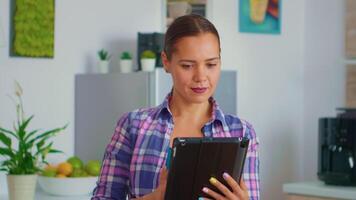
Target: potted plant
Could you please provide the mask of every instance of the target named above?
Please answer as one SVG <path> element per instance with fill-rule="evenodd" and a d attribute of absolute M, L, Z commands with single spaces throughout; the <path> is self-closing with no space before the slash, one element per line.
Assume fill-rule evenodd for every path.
<path fill-rule="evenodd" d="M 120 71 L 123 73 L 128 73 L 132 71 L 132 57 L 130 53 L 126 51 L 122 52 L 122 53 L 120 57 Z"/>
<path fill-rule="evenodd" d="M 111 56 L 109 55 L 108 51 L 104 50 L 106 49 L 100 49 L 102 50 L 98 51 L 99 61 L 99 72 L 102 73 L 108 73 L 109 69 L 109 61 Z"/>
<path fill-rule="evenodd" d="M 17 98 L 13 100 L 16 105 L 17 120 L 14 123 L 13 130 L 7 129 L 1 126 L 0 127 L 0 156 L 4 158 L 0 163 L 0 171 L 5 171 L 7 174 L 7 182 L 8 186 L 9 200 L 33 200 L 35 192 L 37 177 L 37 173 L 42 171 L 41 170 L 42 165 L 46 163 L 46 156 L 50 153 L 57 153 L 62 152 L 52 148 L 53 143 L 48 140 L 66 128 L 65 126 L 47 131 L 43 131 L 36 130 L 28 131 L 27 128 L 34 116 L 26 117 L 24 113 L 22 99 L 22 90 L 19 84 L 16 81 L 15 86 L 15 94 Z"/>
<path fill-rule="evenodd" d="M 142 71 L 153 71 L 155 67 L 156 59 L 156 55 L 153 51 L 149 50 L 146 50 L 141 53 L 141 67 Z"/>

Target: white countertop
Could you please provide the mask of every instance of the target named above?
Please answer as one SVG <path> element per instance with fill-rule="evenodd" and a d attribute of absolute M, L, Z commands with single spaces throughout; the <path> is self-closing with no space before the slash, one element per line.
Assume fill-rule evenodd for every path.
<path fill-rule="evenodd" d="M 89 196 L 54 196 L 46 194 L 40 189 L 39 188 L 36 192 L 36 194 L 34 200 L 90 200 L 91 196 L 87 195 Z M 9 198 L 7 194 L 0 194 L 0 200 L 9 200 Z"/>
<path fill-rule="evenodd" d="M 326 185 L 322 182 L 321 181 L 318 181 L 314 182 L 303 182 L 289 183 L 283 184 L 283 192 L 291 194 L 304 195 L 320 197 L 336 198 L 341 199 L 352 200 L 356 200 L 356 187 L 342 186 L 336 186 Z"/>

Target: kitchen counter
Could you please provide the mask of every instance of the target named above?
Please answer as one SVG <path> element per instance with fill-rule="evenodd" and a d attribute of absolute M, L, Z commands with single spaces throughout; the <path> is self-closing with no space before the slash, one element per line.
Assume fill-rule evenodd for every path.
<path fill-rule="evenodd" d="M 90 200 L 91 196 L 87 195 L 88 196 L 54 196 L 45 194 L 42 190 L 41 191 L 40 189 L 36 191 L 36 194 L 34 200 Z M 9 200 L 9 198 L 7 194 L 0 194 L 0 200 Z"/>
<path fill-rule="evenodd" d="M 329 199 L 356 200 L 356 187 L 342 186 L 334 186 L 326 185 L 322 182 L 321 181 L 318 181 L 314 182 L 306 182 L 288 183 L 283 185 L 283 192 L 288 194 L 288 196 L 293 196 L 293 198 L 288 198 L 291 199 L 321 199 Z"/>

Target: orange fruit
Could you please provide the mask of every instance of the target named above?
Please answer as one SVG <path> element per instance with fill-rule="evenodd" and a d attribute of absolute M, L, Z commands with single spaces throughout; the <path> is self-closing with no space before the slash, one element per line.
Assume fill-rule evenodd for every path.
<path fill-rule="evenodd" d="M 63 162 L 59 164 L 57 168 L 57 170 L 58 174 L 62 174 L 66 176 L 68 176 L 72 173 L 73 169 L 72 165 L 70 163 L 66 162 Z"/>

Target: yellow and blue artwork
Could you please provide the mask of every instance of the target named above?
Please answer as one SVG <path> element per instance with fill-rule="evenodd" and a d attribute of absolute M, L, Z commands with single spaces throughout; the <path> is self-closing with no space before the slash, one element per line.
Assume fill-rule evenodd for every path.
<path fill-rule="evenodd" d="M 277 34 L 281 34 L 281 0 L 239 0 L 239 31 L 247 33 L 256 33 Z"/>

